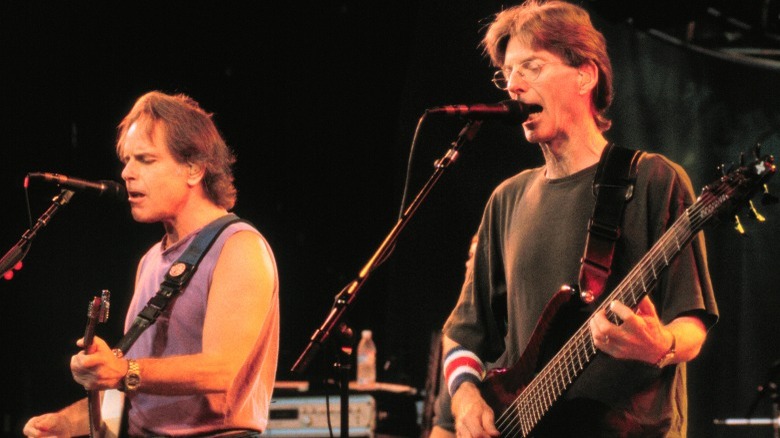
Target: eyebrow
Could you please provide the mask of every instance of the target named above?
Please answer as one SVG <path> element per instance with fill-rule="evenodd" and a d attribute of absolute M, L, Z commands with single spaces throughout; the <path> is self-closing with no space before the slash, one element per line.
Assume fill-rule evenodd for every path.
<path fill-rule="evenodd" d="M 538 60 L 542 60 L 536 55 L 532 55 L 530 56 L 525 58 L 517 62 L 510 64 L 506 64 L 505 62 L 502 68 L 503 68 L 514 65 L 518 65 L 531 61 Z"/>
<path fill-rule="evenodd" d="M 152 151 L 140 150 L 142 151 L 137 151 L 133 153 L 125 153 L 120 157 L 120 161 L 125 163 L 131 159 L 129 158 L 134 158 L 138 160 L 151 157 L 152 159 L 157 157 L 156 152 Z"/>

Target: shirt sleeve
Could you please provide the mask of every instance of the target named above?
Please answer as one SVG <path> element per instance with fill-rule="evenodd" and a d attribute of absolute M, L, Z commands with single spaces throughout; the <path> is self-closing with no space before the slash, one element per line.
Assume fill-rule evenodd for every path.
<path fill-rule="evenodd" d="M 445 335 L 465 348 L 473 352 L 485 362 L 495 361 L 505 349 L 504 340 L 506 329 L 506 286 L 501 245 L 498 232 L 501 215 L 501 205 L 495 192 L 487 204 L 479 229 L 473 263 L 468 271 L 457 303 L 445 324 L 443 331 Z"/>
<path fill-rule="evenodd" d="M 708 268 L 704 233 L 700 231 L 694 235 L 690 244 L 682 248 L 679 254 L 659 277 L 657 286 L 651 295 L 655 302 L 663 322 L 667 323 L 680 316 L 696 316 L 709 328 L 717 322 L 718 312 Z M 648 218 L 657 218 L 648 222 L 651 242 L 655 242 L 663 236 L 680 216 L 686 214 L 685 210 L 693 204 L 695 200 L 691 182 L 684 168 L 656 154 L 650 161 L 646 174 L 648 179 Z"/>

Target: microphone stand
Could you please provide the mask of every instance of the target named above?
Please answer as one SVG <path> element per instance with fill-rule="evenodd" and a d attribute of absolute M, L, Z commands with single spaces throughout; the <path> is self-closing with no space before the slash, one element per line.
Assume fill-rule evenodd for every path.
<path fill-rule="evenodd" d="M 61 189 L 61 192 L 53 198 L 52 204 L 39 218 L 33 227 L 25 232 L 21 238 L 0 260 L 0 275 L 4 274 L 25 257 L 30 248 L 32 240 L 40 229 L 48 224 L 52 217 L 58 210 L 62 206 L 66 205 L 74 194 L 74 191 L 67 189 Z"/>
<path fill-rule="evenodd" d="M 392 250 L 401 232 L 449 165 L 457 159 L 458 151 L 463 144 L 473 139 L 481 125 L 482 121 L 469 119 L 462 129 L 446 154 L 435 162 L 435 168 L 434 172 L 407 208 L 373 255 L 359 272 L 357 277 L 336 295 L 333 307 L 323 323 L 312 335 L 308 344 L 291 369 L 295 373 L 303 373 L 306 369 L 315 355 L 329 339 L 334 328 L 338 327 L 343 332 L 345 325 L 342 321 L 348 309 L 355 299 L 371 273 L 379 263 L 383 262 Z M 341 385 L 341 438 L 348 438 L 348 401 L 349 391 L 348 382 Z M 344 380 L 344 369 L 340 368 L 342 381 Z"/>
<path fill-rule="evenodd" d="M 764 384 L 758 387 L 758 391 L 751 405 L 745 418 L 736 418 L 718 419 L 714 420 L 714 424 L 730 426 L 767 426 L 771 425 L 773 429 L 773 438 L 780 438 L 780 394 L 778 386 L 780 381 L 776 379 L 780 373 L 780 360 L 774 363 L 770 369 L 769 376 Z M 772 404 L 772 418 L 751 418 L 751 417 L 759 402 L 768 393 Z"/>

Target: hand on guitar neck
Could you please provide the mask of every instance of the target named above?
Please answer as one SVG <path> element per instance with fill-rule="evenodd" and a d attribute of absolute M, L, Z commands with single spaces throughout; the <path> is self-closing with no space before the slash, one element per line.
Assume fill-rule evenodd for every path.
<path fill-rule="evenodd" d="M 77 340 L 77 346 L 83 349 L 71 358 L 71 370 L 75 380 L 87 390 L 87 397 L 57 412 L 42 415 L 31 418 L 24 427 L 23 432 L 26 436 L 34 437 L 43 436 L 54 436 L 61 437 L 87 435 L 104 437 L 106 430 L 101 420 L 101 389 L 115 388 L 126 372 L 126 360 L 117 359 L 105 341 L 94 335 L 97 324 L 105 322 L 108 316 L 110 295 L 109 291 L 104 290 L 101 295 L 93 298 L 89 304 L 87 315 L 87 323 L 83 338 Z"/>
<path fill-rule="evenodd" d="M 95 297 L 91 303 L 88 313 L 88 321 L 84 337 L 76 342 L 83 350 L 71 358 L 71 370 L 75 381 L 85 387 L 88 392 L 87 403 L 89 430 L 90 437 L 107 437 L 107 429 L 111 431 L 111 435 L 116 436 L 115 432 L 103 422 L 103 415 L 101 411 L 101 389 L 109 389 L 116 388 L 127 372 L 128 362 L 118 357 L 111 349 L 106 342 L 94 335 L 96 324 L 107 321 L 110 295 L 108 291 L 103 291 L 101 297 Z"/>
<path fill-rule="evenodd" d="M 639 303 L 635 312 L 629 307 L 618 301 L 613 301 L 609 307 L 611 315 L 607 314 L 606 309 L 596 312 L 590 322 L 590 327 L 594 345 L 606 354 L 619 359 L 636 360 L 655 365 L 670 349 L 673 344 L 676 352 L 673 363 L 689 361 L 697 356 L 706 335 L 706 329 L 700 318 L 682 316 L 677 318 L 668 325 L 664 325 L 659 319 L 653 302 L 646 295 Z M 618 326 L 617 321 L 623 321 Z"/>

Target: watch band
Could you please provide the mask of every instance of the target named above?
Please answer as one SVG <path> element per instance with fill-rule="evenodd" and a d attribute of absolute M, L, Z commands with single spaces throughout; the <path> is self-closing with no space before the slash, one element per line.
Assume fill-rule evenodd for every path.
<path fill-rule="evenodd" d="M 124 378 L 124 390 L 128 392 L 135 391 L 140 386 L 141 380 L 140 371 L 140 367 L 137 361 L 133 359 L 128 359 L 128 369 L 126 374 Z"/>
<path fill-rule="evenodd" d="M 671 363 L 674 358 L 676 354 L 676 338 L 673 332 L 672 335 L 672 343 L 670 347 L 659 359 L 655 364 L 655 368 L 663 368 Z"/>

